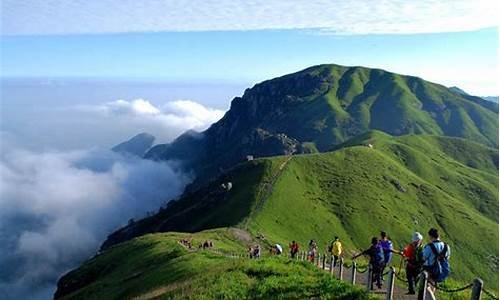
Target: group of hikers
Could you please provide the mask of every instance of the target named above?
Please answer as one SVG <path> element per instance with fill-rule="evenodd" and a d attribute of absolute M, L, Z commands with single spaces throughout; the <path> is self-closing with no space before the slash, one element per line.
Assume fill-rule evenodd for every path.
<path fill-rule="evenodd" d="M 189 249 L 193 249 L 193 241 L 192 239 L 188 239 L 184 238 L 179 240 L 179 243 L 185 247 Z M 199 244 L 198 248 L 201 249 L 206 249 L 213 248 L 213 242 L 210 240 L 205 240 L 203 243 Z"/>
<path fill-rule="evenodd" d="M 443 281 L 449 276 L 450 270 L 450 266 L 448 261 L 451 253 L 450 248 L 447 244 L 440 240 L 440 236 L 437 229 L 431 228 L 428 232 L 430 242 L 424 246 L 423 237 L 419 232 L 414 232 L 412 236 L 412 241 L 404 250 L 400 251 L 395 250 L 386 232 L 382 231 L 380 234 L 380 239 L 373 237 L 369 248 L 363 251 L 359 254 L 353 256 L 353 260 L 362 255 L 369 257 L 369 261 L 372 271 L 372 283 L 375 282 L 378 288 L 382 288 L 383 276 L 386 266 L 390 263 L 393 253 L 401 255 L 406 259 L 406 275 L 408 283 L 408 294 L 412 295 L 416 293 L 415 290 L 416 285 L 419 280 L 422 271 L 427 271 L 429 277 L 428 280 L 431 284 L 430 286 L 431 290 L 434 288 L 435 284 Z M 422 283 L 419 287 L 419 298 L 421 298 L 424 287 Z"/>
<path fill-rule="evenodd" d="M 365 256 L 369 258 L 369 264 L 371 269 L 372 279 L 371 284 L 375 283 L 378 288 L 382 288 L 382 284 L 384 280 L 383 275 L 386 268 L 390 263 L 394 253 L 400 255 L 406 260 L 406 276 L 408 283 L 408 295 L 415 295 L 421 272 L 426 270 L 429 276 L 428 280 L 431 284 L 429 288 L 432 290 L 436 283 L 444 281 L 448 276 L 450 272 L 450 267 L 448 261 L 450 254 L 450 247 L 445 243 L 441 241 L 438 230 L 432 227 L 428 232 L 429 239 L 429 243 L 424 245 L 422 233 L 416 232 L 412 233 L 412 240 L 404 250 L 395 250 L 392 242 L 385 230 L 380 232 L 380 238 L 373 237 L 369 248 L 352 257 L 353 260 L 361 256 Z M 333 256 L 333 266 L 336 267 L 340 257 L 343 256 L 344 250 L 339 237 L 335 236 L 328 248 L 328 253 Z M 308 258 L 313 264 L 318 253 L 317 250 L 317 244 L 315 240 L 310 240 L 309 245 Z M 292 241 L 289 245 L 290 255 L 293 259 L 298 255 L 300 247 L 296 241 Z M 259 244 L 249 248 L 250 258 L 260 258 L 261 250 Z M 283 251 L 281 245 L 276 244 L 270 247 L 271 255 L 280 255 Z M 424 288 L 423 284 L 419 284 L 419 298 L 420 300 Z"/>

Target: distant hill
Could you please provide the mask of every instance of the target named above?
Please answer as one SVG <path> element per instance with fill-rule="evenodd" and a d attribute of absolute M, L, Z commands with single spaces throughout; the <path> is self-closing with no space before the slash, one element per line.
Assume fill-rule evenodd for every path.
<path fill-rule="evenodd" d="M 155 140 L 155 138 L 153 135 L 146 133 L 141 133 L 136 135 L 129 140 L 121 143 L 113 147 L 112 151 L 129 154 L 141 157 L 143 157 L 146 152 L 152 147 Z"/>
<path fill-rule="evenodd" d="M 170 144 L 157 145 L 145 154 L 147 158 L 162 160 L 174 158 L 185 162 L 186 168 L 194 170 L 200 178 L 210 178 L 244 160 L 249 155 L 260 157 L 298 153 L 322 152 L 357 135 L 372 129 L 380 130 L 393 135 L 416 134 L 428 134 L 461 137 L 489 146 L 498 147 L 498 106 L 481 98 L 459 93 L 441 85 L 432 83 L 416 77 L 400 75 L 382 70 L 359 67 L 347 67 L 336 65 L 319 65 L 294 73 L 260 83 L 245 91 L 244 96 L 233 99 L 230 109 L 221 120 L 202 133 L 188 132 Z"/>
<path fill-rule="evenodd" d="M 491 284 L 497 281 L 498 249 L 498 150 L 462 139 L 435 136 L 415 135 L 392 137 L 380 132 L 368 132 L 344 143 L 333 152 L 293 156 L 283 169 L 279 171 L 287 156 L 260 159 L 240 165 L 211 183 L 196 191 L 185 195 L 155 215 L 118 230 L 102 245 L 105 249 L 114 244 L 151 232 L 182 231 L 195 232 L 203 229 L 234 226 L 250 230 L 255 236 L 260 233 L 272 242 L 282 242 L 296 239 L 305 244 L 310 238 L 317 238 L 323 245 L 334 235 L 340 235 L 349 249 L 360 249 L 368 242 L 370 237 L 382 229 L 389 231 L 398 248 L 403 247 L 415 229 L 423 233 L 432 226 L 439 228 L 453 249 L 454 279 L 468 279 L 480 274 L 483 279 L 492 278 Z M 231 182 L 233 187 L 230 191 L 223 190 L 222 183 Z M 477 264 L 486 258 L 487 263 Z"/>
<path fill-rule="evenodd" d="M 493 102 L 498 104 L 499 102 L 499 96 L 486 96 L 482 97 L 482 98 L 488 101 Z"/>

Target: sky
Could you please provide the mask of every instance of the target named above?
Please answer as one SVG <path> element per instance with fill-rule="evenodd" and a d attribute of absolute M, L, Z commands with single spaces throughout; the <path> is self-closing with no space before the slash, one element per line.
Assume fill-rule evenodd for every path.
<path fill-rule="evenodd" d="M 315 64 L 330 63 L 376 67 L 404 74 L 414 75 L 449 86 L 456 85 L 475 95 L 498 95 L 498 53 L 497 4 L 493 1 L 230 1 L 162 1 L 158 0 L 136 1 L 32 1 L 7 0 L 3 2 L 2 25 L 2 77 L 89 77 L 158 79 L 179 82 L 242 83 L 251 85 L 260 81 L 299 70 Z"/>

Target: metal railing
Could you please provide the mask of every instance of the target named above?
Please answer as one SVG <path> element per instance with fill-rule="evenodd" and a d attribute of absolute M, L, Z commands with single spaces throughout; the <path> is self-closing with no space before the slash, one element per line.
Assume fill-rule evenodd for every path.
<path fill-rule="evenodd" d="M 344 267 L 349 267 L 350 271 L 349 282 L 352 284 L 357 284 L 357 275 L 367 273 L 366 288 L 369 292 L 373 290 L 373 270 L 370 264 L 364 268 L 359 268 L 354 260 L 350 266 L 344 264 L 343 258 L 339 258 L 336 265 L 334 264 L 335 260 L 333 255 L 330 256 L 328 261 L 326 254 L 315 253 L 314 257 L 310 257 L 309 253 L 305 251 L 300 251 L 296 254 L 294 259 L 301 261 L 309 261 L 322 270 L 327 271 L 333 276 L 335 274 L 340 280 L 344 280 Z M 448 289 L 442 285 L 433 283 L 430 279 L 428 272 L 424 271 L 419 275 L 423 281 L 422 299 L 436 299 L 434 293 L 436 291 L 452 294 L 471 289 L 471 300 L 480 300 L 483 294 L 493 300 L 500 300 L 495 294 L 485 289 L 483 282 L 480 278 L 476 278 L 470 283 L 458 288 Z M 398 273 L 394 267 L 390 267 L 388 271 L 382 274 L 382 276 L 388 275 L 386 291 L 386 300 L 394 300 L 394 285 L 396 279 L 406 283 L 409 282 Z M 250 255 L 233 252 L 225 251 L 218 249 L 212 249 L 211 251 L 217 254 L 232 258 L 249 258 Z"/>

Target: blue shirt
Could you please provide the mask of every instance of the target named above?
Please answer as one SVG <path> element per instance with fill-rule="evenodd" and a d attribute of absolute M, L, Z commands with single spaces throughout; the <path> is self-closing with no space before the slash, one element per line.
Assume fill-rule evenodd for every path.
<path fill-rule="evenodd" d="M 429 266 L 429 267 L 434 265 L 436 258 L 429 244 L 428 244 L 424 247 L 423 254 L 424 266 Z M 442 252 L 444 247 L 444 243 L 439 240 L 437 240 L 433 242 L 436 249 L 438 253 Z M 447 251 L 445 255 L 447 259 L 450 257 L 451 253 L 450 247 L 451 246 L 447 245 Z"/>
<path fill-rule="evenodd" d="M 379 243 L 380 247 L 382 247 L 384 254 L 384 259 L 386 264 L 388 264 L 390 262 L 392 255 L 392 254 L 391 250 L 393 249 L 392 242 L 389 240 L 380 240 Z"/>

